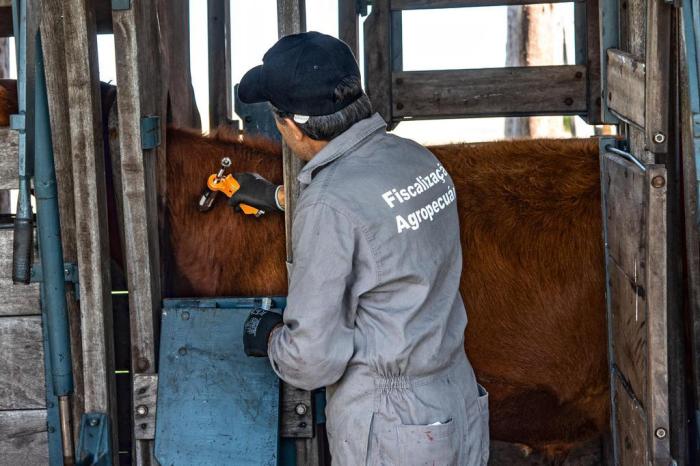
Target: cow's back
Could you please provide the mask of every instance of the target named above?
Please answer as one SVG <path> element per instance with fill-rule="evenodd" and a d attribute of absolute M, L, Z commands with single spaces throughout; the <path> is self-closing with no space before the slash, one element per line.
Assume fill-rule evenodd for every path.
<path fill-rule="evenodd" d="M 608 406 L 605 317 L 604 306 L 604 276 L 597 141 L 591 140 L 537 140 L 439 146 L 431 148 L 452 175 L 457 187 L 464 261 L 461 289 L 470 318 L 466 338 L 466 349 L 481 381 L 490 390 L 492 407 L 492 432 L 500 439 L 559 450 L 599 433 L 606 428 Z"/>

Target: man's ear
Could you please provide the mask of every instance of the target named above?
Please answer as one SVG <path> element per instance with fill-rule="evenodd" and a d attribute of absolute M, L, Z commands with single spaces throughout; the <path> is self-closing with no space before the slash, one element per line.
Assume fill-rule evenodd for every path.
<path fill-rule="evenodd" d="M 295 140 L 300 141 L 304 138 L 305 134 L 301 131 L 297 125 L 293 120 L 289 118 L 285 118 L 285 125 L 289 130 L 292 136 Z"/>

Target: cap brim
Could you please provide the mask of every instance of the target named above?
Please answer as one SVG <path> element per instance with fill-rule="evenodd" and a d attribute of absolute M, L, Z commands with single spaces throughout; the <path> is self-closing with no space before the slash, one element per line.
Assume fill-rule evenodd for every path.
<path fill-rule="evenodd" d="M 238 87 L 238 94 L 239 98 L 242 102 L 250 104 L 268 101 L 268 97 L 264 91 L 262 83 L 262 65 L 259 65 L 248 71 L 242 78 Z"/>

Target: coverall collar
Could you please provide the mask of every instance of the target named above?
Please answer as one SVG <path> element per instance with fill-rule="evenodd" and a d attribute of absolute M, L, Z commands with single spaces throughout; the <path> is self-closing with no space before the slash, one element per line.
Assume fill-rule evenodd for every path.
<path fill-rule="evenodd" d="M 301 170 L 298 175 L 299 182 L 305 185 L 310 184 L 315 170 L 328 164 L 348 153 L 351 149 L 381 128 L 385 128 L 386 124 L 382 117 L 376 112 L 371 117 L 361 120 L 340 135 L 333 139 L 306 164 Z"/>

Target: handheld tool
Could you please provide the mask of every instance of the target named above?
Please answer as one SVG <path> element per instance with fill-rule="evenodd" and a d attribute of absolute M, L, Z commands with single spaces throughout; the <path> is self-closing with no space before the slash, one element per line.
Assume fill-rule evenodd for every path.
<path fill-rule="evenodd" d="M 226 170 L 231 166 L 231 159 L 225 156 L 221 161 L 221 167 L 217 173 L 210 175 L 207 182 L 207 188 L 205 188 L 198 202 L 198 209 L 202 212 L 208 211 L 212 208 L 218 192 L 222 192 L 229 198 L 233 196 L 240 188 L 238 181 L 230 174 L 226 174 Z M 246 204 L 242 203 L 238 206 L 244 214 L 259 217 L 266 213 L 262 210 Z"/>

